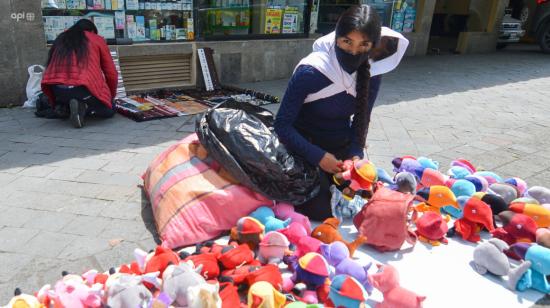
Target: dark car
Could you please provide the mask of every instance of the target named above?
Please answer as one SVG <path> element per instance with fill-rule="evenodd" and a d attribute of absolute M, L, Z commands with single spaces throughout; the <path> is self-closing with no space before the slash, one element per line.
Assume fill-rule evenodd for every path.
<path fill-rule="evenodd" d="M 524 28 L 527 32 L 528 35 L 533 36 L 544 52 L 550 53 L 550 0 L 510 0 L 510 4 L 509 6 L 512 10 L 511 17 L 521 20 L 524 24 Z"/>

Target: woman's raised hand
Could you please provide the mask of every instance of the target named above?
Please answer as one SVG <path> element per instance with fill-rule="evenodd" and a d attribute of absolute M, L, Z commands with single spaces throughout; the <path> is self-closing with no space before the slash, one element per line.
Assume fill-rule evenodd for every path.
<path fill-rule="evenodd" d="M 335 156 L 330 153 L 327 152 L 323 157 L 319 163 L 320 168 L 326 172 L 329 173 L 333 174 L 344 171 L 343 168 L 343 163 L 342 161 L 335 158 Z"/>

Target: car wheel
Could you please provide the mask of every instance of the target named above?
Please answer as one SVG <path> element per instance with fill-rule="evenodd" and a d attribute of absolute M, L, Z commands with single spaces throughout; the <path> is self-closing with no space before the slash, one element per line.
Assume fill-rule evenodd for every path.
<path fill-rule="evenodd" d="M 537 39 L 540 46 L 544 53 L 550 53 L 550 22 L 547 22 L 541 29 L 538 35 Z"/>

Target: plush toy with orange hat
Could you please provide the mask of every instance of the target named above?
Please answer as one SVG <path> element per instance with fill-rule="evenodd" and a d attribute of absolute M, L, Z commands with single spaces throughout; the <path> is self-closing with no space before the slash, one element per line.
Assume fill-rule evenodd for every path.
<path fill-rule="evenodd" d="M 256 250 L 264 235 L 265 230 L 264 226 L 261 222 L 256 219 L 252 217 L 247 216 L 239 219 L 236 226 L 231 229 L 230 239 L 236 241 L 240 244 L 246 243 L 254 252 Z"/>
<path fill-rule="evenodd" d="M 433 246 L 439 246 L 441 242 L 444 244 L 448 244 L 448 241 L 445 236 L 448 231 L 447 221 L 448 222 L 450 218 L 445 219 L 439 214 L 435 212 L 428 211 L 418 218 L 415 223 L 417 228 L 415 232 L 417 235 L 419 240 L 430 244 Z"/>
<path fill-rule="evenodd" d="M 326 244 L 329 244 L 336 241 L 341 241 L 348 247 L 351 257 L 357 248 L 361 245 L 365 243 L 367 239 L 363 236 L 360 236 L 351 243 L 344 240 L 338 229 L 340 222 L 337 218 L 328 218 L 321 224 L 315 228 L 312 232 L 311 236 L 317 239 Z"/>
<path fill-rule="evenodd" d="M 533 218 L 539 228 L 545 228 L 550 227 L 550 210 L 538 204 L 532 204 L 520 202 L 515 202 L 510 205 L 509 209 L 516 213 L 520 213 L 529 216 Z"/>
<path fill-rule="evenodd" d="M 451 206 L 460 209 L 456 198 L 454 194 L 448 186 L 437 185 L 422 189 L 417 192 L 416 200 L 421 201 L 420 203 L 415 206 L 416 211 L 421 212 L 432 211 L 437 213 L 441 213 L 441 207 Z"/>
<path fill-rule="evenodd" d="M 345 181 L 349 181 L 349 188 L 354 192 L 361 191 L 372 192 L 375 184 L 378 178 L 376 166 L 368 160 L 364 159 L 365 160 L 357 160 L 350 163 L 349 161 L 344 163 L 345 172 L 335 174 L 334 178 L 334 182 L 338 185 L 342 184 Z"/>
<path fill-rule="evenodd" d="M 469 198 L 465 204 L 463 211 L 463 217 L 455 221 L 453 228 L 449 230 L 448 235 L 451 236 L 456 232 L 460 234 L 464 240 L 476 243 L 481 239 L 479 234 L 484 227 L 489 231 L 494 231 L 493 215 L 490 206 L 481 200 L 474 198 Z"/>

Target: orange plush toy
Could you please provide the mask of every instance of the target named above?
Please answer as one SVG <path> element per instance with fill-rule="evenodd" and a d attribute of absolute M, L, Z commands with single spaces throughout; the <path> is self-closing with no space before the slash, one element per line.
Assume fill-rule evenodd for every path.
<path fill-rule="evenodd" d="M 344 240 L 338 230 L 340 222 L 337 218 L 328 218 L 320 225 L 315 228 L 312 232 L 311 236 L 317 239 L 326 244 L 329 244 L 335 241 L 340 241 L 346 244 L 349 250 L 351 257 L 357 248 L 361 245 L 365 243 L 367 239 L 363 236 L 359 236 L 357 239 L 350 243 Z"/>

